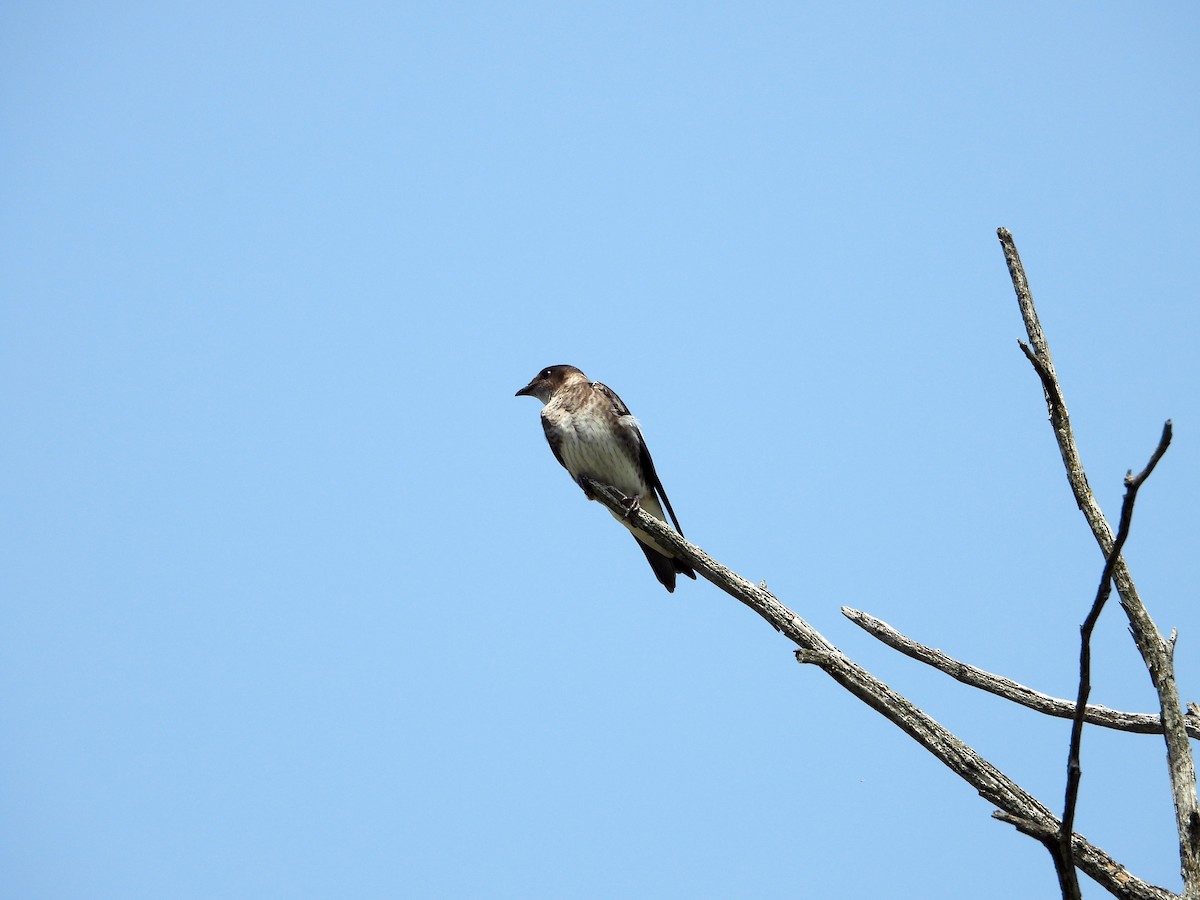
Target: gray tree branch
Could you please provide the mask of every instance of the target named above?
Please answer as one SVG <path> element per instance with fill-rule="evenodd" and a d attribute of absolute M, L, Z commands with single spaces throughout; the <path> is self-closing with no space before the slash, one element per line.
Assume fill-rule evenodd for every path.
<path fill-rule="evenodd" d="M 851 621 L 885 644 L 918 661 L 931 666 L 965 684 L 985 691 L 1041 713 L 1060 718 L 1072 718 L 1076 712 L 1076 701 L 1052 697 L 1007 678 L 986 671 L 954 658 L 939 650 L 917 642 L 884 622 L 864 612 L 844 606 L 841 611 Z M 1099 705 L 1088 704 L 1084 717 L 1087 723 L 1115 730 L 1146 734 L 1160 734 L 1164 731 L 1159 714 L 1121 712 Z M 1200 714 L 1190 708 L 1185 715 L 1185 726 L 1189 737 L 1200 738 Z"/>
<path fill-rule="evenodd" d="M 1130 471 L 1125 478 L 1126 491 L 1117 536 L 1106 560 L 1094 602 L 1081 628 L 1080 673 L 1076 705 L 1069 744 L 1064 809 L 1059 835 L 1052 849 L 1063 895 L 1066 900 L 1082 900 L 1073 859 L 1072 837 L 1082 771 L 1081 762 L 1082 735 L 1088 697 L 1091 689 L 1091 638 L 1100 615 L 1111 593 L 1113 568 L 1130 534 L 1132 515 L 1138 491 L 1167 450 L 1172 436 L 1172 427 L 1169 420 L 1165 425 L 1159 442 L 1147 466 L 1135 479 Z"/>

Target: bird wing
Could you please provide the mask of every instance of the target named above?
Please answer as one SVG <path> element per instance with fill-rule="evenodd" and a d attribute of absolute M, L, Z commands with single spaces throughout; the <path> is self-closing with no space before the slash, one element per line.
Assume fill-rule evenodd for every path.
<path fill-rule="evenodd" d="M 646 482 L 662 501 L 668 512 L 677 532 L 683 537 L 683 532 L 658 475 L 647 445 L 638 423 L 620 397 L 609 387 L 599 382 L 593 382 L 591 387 L 610 402 L 612 410 L 618 417 L 623 428 L 623 432 L 634 445 L 635 451 Z"/>
<path fill-rule="evenodd" d="M 548 444 L 558 462 L 565 468 L 567 468 L 566 464 L 562 455 L 561 448 L 563 438 L 560 430 L 543 414 L 540 418 Z"/>

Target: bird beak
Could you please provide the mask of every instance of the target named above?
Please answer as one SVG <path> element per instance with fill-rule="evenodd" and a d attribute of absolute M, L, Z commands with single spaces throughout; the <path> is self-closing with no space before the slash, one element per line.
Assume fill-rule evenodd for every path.
<path fill-rule="evenodd" d="M 516 392 L 514 396 L 534 396 L 532 388 L 532 382 L 528 385 L 527 385 Z"/>

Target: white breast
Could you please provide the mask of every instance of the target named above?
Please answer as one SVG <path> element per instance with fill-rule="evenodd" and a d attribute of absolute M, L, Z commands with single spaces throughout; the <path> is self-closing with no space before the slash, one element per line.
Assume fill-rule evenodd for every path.
<path fill-rule="evenodd" d="M 543 410 L 542 414 L 560 440 L 559 451 L 566 468 L 577 479 L 584 476 L 614 487 L 626 496 L 639 498 L 644 510 L 666 524 L 666 517 L 652 489 L 645 485 L 636 458 L 630 458 L 624 445 L 593 415 L 578 415 L 551 402 Z M 632 527 L 627 519 L 614 512 L 614 517 L 633 532 L 642 542 L 668 556 L 673 554 L 656 544 L 648 533 Z M 622 427 L 637 429 L 637 424 L 632 416 L 622 416 L 620 422 Z"/>
<path fill-rule="evenodd" d="M 598 423 L 594 416 L 579 416 L 567 413 L 556 422 L 563 440 L 560 449 L 565 465 L 574 476 L 587 476 L 612 486 L 629 496 L 639 496 L 644 492 L 636 461 L 627 455 L 626 448 L 614 438 L 610 430 Z"/>

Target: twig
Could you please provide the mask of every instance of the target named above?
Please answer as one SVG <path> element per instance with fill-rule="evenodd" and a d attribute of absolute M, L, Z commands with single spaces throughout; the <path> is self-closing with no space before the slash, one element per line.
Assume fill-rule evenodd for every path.
<path fill-rule="evenodd" d="M 1095 626 L 1111 592 L 1113 569 L 1129 536 L 1134 506 L 1139 488 L 1149 476 L 1169 446 L 1172 435 L 1172 426 L 1169 420 L 1165 424 L 1158 445 L 1145 469 L 1135 478 L 1130 471 L 1125 478 L 1126 493 L 1123 502 L 1117 537 L 1107 558 L 1093 604 L 1081 628 L 1080 680 L 1069 745 L 1064 811 L 1057 840 L 1057 851 L 1061 856 L 1060 881 L 1064 886 L 1064 895 L 1076 900 L 1080 897 L 1078 882 L 1075 872 L 1071 839 L 1073 832 L 1081 773 L 1081 742 L 1087 702 L 1091 687 L 1091 658 L 1090 643 Z"/>
<path fill-rule="evenodd" d="M 847 690 L 906 732 L 940 761 L 974 787 L 983 798 L 1014 818 L 1036 822 L 1040 828 L 1056 830 L 1060 822 L 1047 808 L 918 707 L 845 656 L 820 633 L 768 591 L 757 586 L 706 554 L 659 520 L 637 508 L 630 514 L 638 527 L 688 563 L 701 576 L 754 611 L 797 646 L 804 660 L 817 666 Z M 1167 890 L 1138 879 L 1081 836 L 1076 836 L 1076 858 L 1081 869 L 1100 885 L 1117 897 L 1143 900 L 1169 900 L 1174 896 Z M 589 486 L 596 499 L 617 515 L 625 516 L 630 508 L 625 497 L 612 487 L 589 481 Z"/>
<path fill-rule="evenodd" d="M 1057 829 L 1048 827 L 1045 823 L 1013 816 L 1003 811 L 994 811 L 992 817 L 1012 825 L 1023 833 L 1037 840 L 1049 848 L 1057 841 Z M 1091 848 L 1093 853 L 1100 853 L 1102 858 L 1096 861 L 1106 866 L 1118 881 L 1124 878 L 1125 874 L 1120 864 L 1108 857 L 1096 848 Z M 1080 836 L 1076 834 L 1074 840 L 1075 857 L 1080 859 L 1080 854 L 1087 851 Z M 1163 891 L 1166 896 L 1178 900 L 1177 895 Z"/>
<path fill-rule="evenodd" d="M 939 670 L 964 684 L 983 690 L 1041 713 L 1061 718 L 1072 718 L 1076 711 L 1076 701 L 1052 697 L 1007 678 L 986 671 L 954 658 L 941 651 L 917 642 L 886 623 L 860 610 L 844 607 L 840 610 L 851 621 L 885 644 L 914 659 Z M 1160 716 L 1156 714 L 1124 712 L 1089 703 L 1086 708 L 1085 719 L 1087 723 L 1115 730 L 1146 734 L 1161 734 L 1163 730 Z M 1189 709 L 1185 717 L 1186 730 L 1190 737 L 1200 738 L 1200 710 Z"/>
<path fill-rule="evenodd" d="M 1171 642 L 1164 640 L 1145 608 L 1122 556 L 1113 556 L 1112 577 L 1138 649 L 1158 694 L 1178 831 L 1184 900 L 1200 900 L 1200 804 L 1197 800 L 1196 776 L 1174 672 Z M 1011 233 L 1002 227 L 997 231 L 1035 359 L 1034 367 L 1044 388 L 1050 421 L 1055 434 L 1071 489 L 1107 562 L 1113 550 L 1115 538 L 1089 486 L 1079 456 L 1065 404 L 1025 273 Z M 1047 388 L 1047 378 L 1054 386 Z"/>

